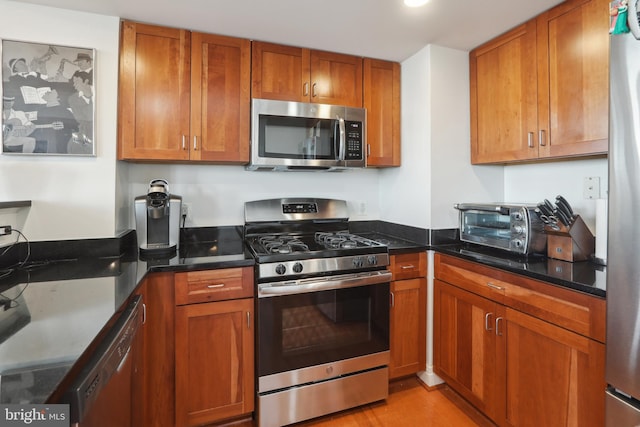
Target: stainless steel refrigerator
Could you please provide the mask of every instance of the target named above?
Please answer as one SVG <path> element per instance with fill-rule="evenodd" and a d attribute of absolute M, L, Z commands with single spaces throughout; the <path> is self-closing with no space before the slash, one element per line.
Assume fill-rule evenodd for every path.
<path fill-rule="evenodd" d="M 630 0 L 628 6 L 628 22 L 632 32 L 623 34 L 612 34 L 610 40 L 610 126 L 608 243 L 607 266 L 607 321 L 606 380 L 608 385 L 606 396 L 606 427 L 640 426 L 640 39 L 637 10 L 640 6 L 640 0 Z"/>

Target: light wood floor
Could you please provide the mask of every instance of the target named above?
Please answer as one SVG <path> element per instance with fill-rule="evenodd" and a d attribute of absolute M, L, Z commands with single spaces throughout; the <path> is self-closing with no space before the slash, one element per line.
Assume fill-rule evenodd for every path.
<path fill-rule="evenodd" d="M 295 427 L 368 427 L 408 426 L 449 427 L 488 427 L 493 425 L 465 401 L 446 386 L 430 390 L 416 377 L 412 377 L 390 383 L 389 398 L 383 402 L 378 402 L 308 421 L 295 424 Z M 234 427 L 251 427 L 255 425 L 252 420 L 234 424 Z"/>

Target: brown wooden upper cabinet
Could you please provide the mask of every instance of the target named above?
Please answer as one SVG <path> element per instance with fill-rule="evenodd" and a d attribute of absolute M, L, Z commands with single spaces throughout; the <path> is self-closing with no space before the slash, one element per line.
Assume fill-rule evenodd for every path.
<path fill-rule="evenodd" d="M 123 21 L 121 31 L 118 130 L 118 158 L 123 160 L 186 161 L 201 161 L 215 163 L 247 163 L 249 158 L 250 80 L 251 44 L 249 40 L 194 32 L 127 21 Z"/>
<path fill-rule="evenodd" d="M 312 50 L 304 48 L 280 45 L 257 41 L 253 41 L 252 51 L 252 97 L 256 98 L 341 105 L 359 107 L 363 106 L 362 84 L 363 78 L 362 58 L 343 54 Z"/>
<path fill-rule="evenodd" d="M 492 163 L 505 163 L 543 159 L 606 154 L 608 150 L 608 28 L 609 24 L 608 2 L 604 0 L 568 0 L 520 26 L 473 50 L 470 55 L 471 123 L 471 160 L 473 164 Z"/>
<path fill-rule="evenodd" d="M 363 77 L 364 87 L 363 91 L 364 99 L 364 106 L 367 110 L 367 166 L 374 167 L 401 166 L 400 147 L 400 67 L 399 63 L 366 58 L 363 61 L 364 72 Z"/>

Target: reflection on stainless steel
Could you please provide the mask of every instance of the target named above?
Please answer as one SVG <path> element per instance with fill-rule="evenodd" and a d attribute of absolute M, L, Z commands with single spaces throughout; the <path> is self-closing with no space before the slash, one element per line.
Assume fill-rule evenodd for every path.
<path fill-rule="evenodd" d="M 321 382 L 306 384 L 298 387 L 288 388 L 258 397 L 258 418 L 260 427 L 274 427 L 286 425 L 384 399 L 388 397 L 388 368 L 384 366 L 375 369 Z"/>
<path fill-rule="evenodd" d="M 271 283 L 258 284 L 258 298 L 279 295 L 285 295 L 336 289 L 342 289 L 359 286 L 373 285 L 377 284 L 390 282 L 392 278 L 392 273 L 386 270 L 380 271 L 331 276 Z"/>
<path fill-rule="evenodd" d="M 640 230 L 636 215 L 640 197 L 640 83 L 638 79 L 640 72 L 640 42 L 628 34 L 610 36 L 610 132 L 609 165 L 609 188 L 607 292 L 606 381 L 611 386 L 608 400 L 607 427 L 634 425 L 640 424 L 640 264 L 637 259 L 640 248 Z M 624 424 L 620 424 L 611 411 L 622 411 L 621 407 L 627 408 L 623 411 L 633 415 L 625 419 Z M 635 18 L 636 1 L 629 3 L 629 16 Z M 618 405 L 622 401 L 626 402 L 626 406 Z M 614 400 L 613 393 L 619 398 Z"/>
<path fill-rule="evenodd" d="M 388 253 L 379 253 L 366 256 L 360 255 L 329 258 L 317 258 L 267 263 L 258 265 L 259 278 L 264 279 L 280 277 L 284 274 L 278 272 L 279 265 L 283 267 L 287 275 L 294 271 L 294 267 L 299 268 L 306 274 L 329 272 L 339 273 L 348 270 L 353 270 L 355 265 L 359 263 L 371 263 L 370 266 L 375 267 L 383 267 L 389 264 L 389 258 Z"/>

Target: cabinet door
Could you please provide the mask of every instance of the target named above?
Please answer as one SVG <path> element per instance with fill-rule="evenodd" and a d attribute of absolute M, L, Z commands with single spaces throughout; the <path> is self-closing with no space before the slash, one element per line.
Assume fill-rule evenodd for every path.
<path fill-rule="evenodd" d="M 254 41 L 252 47 L 252 97 L 256 98 L 302 102 L 310 102 L 310 51 L 306 49 Z"/>
<path fill-rule="evenodd" d="M 377 60 L 365 58 L 363 62 L 364 73 L 363 78 L 363 90 L 364 106 L 367 110 L 367 142 L 368 146 L 367 161 L 367 166 L 400 166 L 400 63 Z"/>
<path fill-rule="evenodd" d="M 146 322 L 143 326 L 143 354 L 144 380 L 141 394 L 137 395 L 136 405 L 142 405 L 142 409 L 144 422 L 137 425 L 160 427 L 174 427 L 175 413 L 175 370 L 174 339 L 175 335 L 174 316 L 174 273 L 151 273 L 145 279 L 144 290 Z"/>
<path fill-rule="evenodd" d="M 251 45 L 249 40 L 194 32 L 191 34 L 192 46 L 191 77 L 191 160 L 217 161 L 228 163 L 247 163 L 249 159 L 250 80 L 251 64 Z"/>
<path fill-rule="evenodd" d="M 539 127 L 541 134 L 540 157 L 554 157 L 604 153 L 608 152 L 608 106 L 609 20 L 607 0 L 571 0 L 541 15 L 538 19 L 538 50 Z"/>
<path fill-rule="evenodd" d="M 362 86 L 363 78 L 362 58 L 354 56 L 322 51 L 311 51 L 311 102 L 329 104 L 350 106 L 359 108 L 363 106 Z"/>
<path fill-rule="evenodd" d="M 604 414 L 605 398 L 605 383 L 604 372 L 605 348 L 603 344 L 517 311 L 507 308 L 505 318 L 506 322 L 504 334 L 499 338 L 504 341 L 506 352 L 506 425 L 522 427 L 531 426 L 605 426 Z"/>
<path fill-rule="evenodd" d="M 484 298 L 436 279 L 434 285 L 434 362 L 435 372 L 446 381 L 449 385 L 490 418 L 498 420 L 499 414 L 504 412 L 504 369 L 497 369 L 499 355 L 497 350 L 495 330 L 496 320 L 501 314 L 502 306 Z"/>
<path fill-rule="evenodd" d="M 187 305 L 176 307 L 176 426 L 200 425 L 253 412 L 254 402 L 254 357 L 253 298 Z"/>
<path fill-rule="evenodd" d="M 189 138 L 190 96 L 190 32 L 182 30 L 124 21 L 122 25 L 120 56 L 119 88 L 118 141 L 119 159 L 185 160 L 189 158 L 189 152 L 186 143 Z"/>
<path fill-rule="evenodd" d="M 391 359 L 389 369 L 389 375 L 390 379 L 417 373 L 426 368 L 426 279 L 410 279 L 397 281 L 391 283 L 390 338 L 390 349 Z"/>
<path fill-rule="evenodd" d="M 536 24 L 535 20 L 522 25 L 487 44 L 473 50 L 470 54 L 471 143 L 471 160 L 472 164 L 489 163 L 498 163 L 536 158 L 538 154 L 537 133 L 537 90 L 536 67 Z"/>

